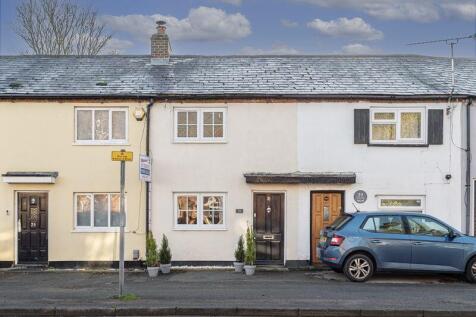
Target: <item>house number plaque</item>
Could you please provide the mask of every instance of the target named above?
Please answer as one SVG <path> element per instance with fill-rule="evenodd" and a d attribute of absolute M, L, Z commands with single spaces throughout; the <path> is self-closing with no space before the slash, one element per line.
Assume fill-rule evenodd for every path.
<path fill-rule="evenodd" d="M 362 190 L 359 190 L 354 193 L 354 198 L 355 202 L 360 203 L 365 203 L 367 199 L 367 194 L 366 192 Z"/>

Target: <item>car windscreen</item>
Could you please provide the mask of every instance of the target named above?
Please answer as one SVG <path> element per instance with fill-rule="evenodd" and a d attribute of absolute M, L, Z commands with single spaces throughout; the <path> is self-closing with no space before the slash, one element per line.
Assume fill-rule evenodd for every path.
<path fill-rule="evenodd" d="M 352 215 L 346 214 L 339 217 L 329 226 L 327 228 L 331 230 L 337 230 L 341 229 L 352 219 Z"/>

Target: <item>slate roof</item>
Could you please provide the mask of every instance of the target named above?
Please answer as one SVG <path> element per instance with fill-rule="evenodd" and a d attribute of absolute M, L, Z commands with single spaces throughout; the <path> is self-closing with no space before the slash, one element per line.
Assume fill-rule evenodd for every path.
<path fill-rule="evenodd" d="M 312 97 L 325 96 L 440 96 L 448 95 L 451 89 L 450 59 L 446 58 L 410 55 L 352 56 L 173 56 L 167 65 L 151 65 L 149 56 L 103 56 L 87 57 L 67 56 L 57 57 L 35 56 L 0 56 L 0 97 L 142 97 L 165 96 L 191 97 L 302 96 Z M 456 80 L 455 95 L 476 95 L 476 59 L 456 59 Z"/>

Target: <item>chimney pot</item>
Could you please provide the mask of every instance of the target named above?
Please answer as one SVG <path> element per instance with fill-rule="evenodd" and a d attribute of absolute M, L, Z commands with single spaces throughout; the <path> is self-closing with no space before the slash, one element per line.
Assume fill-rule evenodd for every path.
<path fill-rule="evenodd" d="M 158 65 L 167 64 L 170 56 L 170 43 L 168 35 L 166 33 L 166 22 L 161 20 L 156 22 L 157 26 L 157 33 L 153 34 L 151 38 L 151 63 L 154 65 Z"/>

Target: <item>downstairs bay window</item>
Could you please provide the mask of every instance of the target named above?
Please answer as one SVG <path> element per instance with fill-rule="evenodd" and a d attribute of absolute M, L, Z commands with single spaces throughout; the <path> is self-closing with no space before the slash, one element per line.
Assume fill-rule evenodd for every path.
<path fill-rule="evenodd" d="M 174 193 L 175 209 L 175 229 L 199 229 L 203 230 L 224 229 L 225 227 L 225 194 L 221 193 Z"/>

